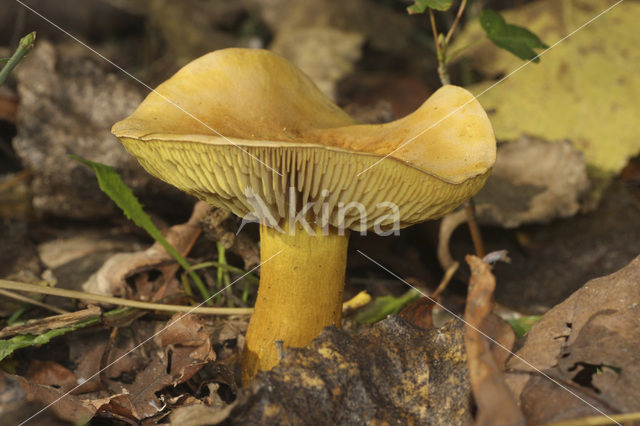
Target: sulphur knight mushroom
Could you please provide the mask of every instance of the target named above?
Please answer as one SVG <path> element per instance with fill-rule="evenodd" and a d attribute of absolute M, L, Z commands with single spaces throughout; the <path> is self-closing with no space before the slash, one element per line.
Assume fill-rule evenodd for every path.
<path fill-rule="evenodd" d="M 496 145 L 492 127 L 483 108 L 467 90 L 449 85 L 437 90 L 419 109 L 405 117 L 383 125 L 359 124 L 319 91 L 312 81 L 290 62 L 270 51 L 233 48 L 212 52 L 186 65 L 145 99 L 132 115 L 114 125 L 112 131 L 149 173 L 214 206 L 228 209 L 238 216 L 260 220 L 261 256 L 260 286 L 243 353 L 242 368 L 243 382 L 247 383 L 258 371 L 271 369 L 278 361 L 275 341 L 282 341 L 285 348 L 306 346 L 325 326 L 340 326 L 349 230 L 388 232 L 445 215 L 481 189 L 495 161 Z"/>

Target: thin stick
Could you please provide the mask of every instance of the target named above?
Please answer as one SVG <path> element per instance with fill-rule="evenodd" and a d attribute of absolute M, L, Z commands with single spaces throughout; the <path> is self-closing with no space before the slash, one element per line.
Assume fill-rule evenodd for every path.
<path fill-rule="evenodd" d="M 467 0 L 462 0 L 461 4 L 458 10 L 454 21 L 445 38 L 445 43 L 443 44 L 447 47 L 453 34 L 458 24 L 461 19 L 463 13 L 467 2 Z"/>
<path fill-rule="evenodd" d="M 35 300 L 6 290 L 0 289 L 0 295 L 20 301 L 26 303 L 34 305 L 48 310 L 60 314 L 64 314 L 69 313 L 69 311 Z"/>
<path fill-rule="evenodd" d="M 439 285 L 436 290 L 429 296 L 434 299 L 438 297 L 447 287 L 449 283 L 453 277 L 459 266 L 459 262 L 455 261 L 446 271 Z"/>
<path fill-rule="evenodd" d="M 253 312 L 253 308 L 231 308 L 209 307 L 200 307 L 196 308 L 189 306 L 144 302 L 108 296 L 63 289 L 49 287 L 45 287 L 37 285 L 5 280 L 0 280 L 0 289 L 5 289 L 17 291 L 23 291 L 82 300 L 89 300 L 98 302 L 149 310 L 153 310 L 173 312 L 192 312 L 198 314 L 223 315 L 248 315 Z"/>
<path fill-rule="evenodd" d="M 476 221 L 474 204 L 472 199 L 469 199 L 464 205 L 466 215 L 469 228 L 473 242 L 476 254 L 478 257 L 483 258 L 486 254 L 484 246 L 483 241 L 477 221 Z"/>
<path fill-rule="evenodd" d="M 4 83 L 10 73 L 32 47 L 36 37 L 36 32 L 32 32 L 21 39 L 18 47 L 12 56 L 6 64 L 0 71 L 0 86 Z"/>
<path fill-rule="evenodd" d="M 439 42 L 438 38 L 438 34 L 436 25 L 435 18 L 433 11 L 430 7 L 429 10 L 429 15 L 435 43 L 438 61 L 439 62 L 441 62 L 442 58 L 442 53 Z"/>

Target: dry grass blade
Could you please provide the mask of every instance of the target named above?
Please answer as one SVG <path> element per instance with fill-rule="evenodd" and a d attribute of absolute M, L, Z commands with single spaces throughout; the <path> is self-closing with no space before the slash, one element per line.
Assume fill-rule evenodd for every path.
<path fill-rule="evenodd" d="M 149 310 L 154 310 L 170 312 L 187 312 L 197 314 L 222 315 L 248 315 L 253 312 L 253 308 L 232 308 L 210 307 L 196 307 L 144 302 L 76 291 L 49 287 L 44 287 L 37 285 L 5 280 L 0 280 L 0 288 L 18 291 L 23 291 L 50 295 L 55 296 L 98 302 Z"/>

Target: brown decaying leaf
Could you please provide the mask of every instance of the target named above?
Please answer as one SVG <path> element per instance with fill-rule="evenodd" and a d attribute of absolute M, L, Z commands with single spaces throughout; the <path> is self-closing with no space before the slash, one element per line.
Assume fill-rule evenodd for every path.
<path fill-rule="evenodd" d="M 88 281 L 82 286 L 84 290 L 91 293 L 114 295 L 127 295 L 132 292 L 124 279 L 136 273 L 162 267 L 173 263 L 173 259 L 159 243 L 154 243 L 151 247 L 143 251 L 134 253 L 118 253 L 107 260 L 100 270 L 90 277 Z M 191 218 L 184 224 L 172 226 L 165 235 L 166 240 L 179 252 L 184 255 L 189 252 L 201 232 L 200 223 L 210 208 L 206 202 L 199 202 L 195 204 Z M 178 266 L 162 269 L 165 276 L 165 283 L 170 281 Z M 148 294 L 137 294 L 138 298 L 142 300 L 152 300 L 153 293 Z M 152 291 L 151 286 L 141 286 L 148 291 Z"/>
<path fill-rule="evenodd" d="M 55 414 L 57 418 L 76 424 L 86 423 L 95 413 L 95 409 L 87 407 L 78 397 L 71 395 L 61 398 L 67 392 L 50 386 L 33 383 L 20 376 L 7 374 L 0 370 L 0 397 L 2 401 L 0 405 L 0 414 L 3 424 L 16 424 L 26 420 L 45 406 L 56 401 L 50 408 L 51 412 Z M 24 404 L 29 404 L 33 411 L 19 410 Z M 19 412 L 20 418 L 9 418 L 11 412 Z M 44 418 L 49 417 L 48 412 Z"/>
<path fill-rule="evenodd" d="M 476 425 L 491 425 L 496 424 L 511 425 L 526 424 L 525 419 L 504 380 L 503 371 L 504 361 L 508 355 L 514 340 L 513 332 L 510 327 L 503 327 L 504 323 L 496 316 L 492 314 L 494 303 L 493 298 L 496 282 L 489 266 L 476 256 L 467 255 L 466 260 L 470 267 L 472 275 L 470 280 L 465 313 L 466 326 L 465 331 L 465 341 L 468 358 L 469 370 L 474 398 L 478 407 Z M 487 336 L 499 343 L 507 349 L 501 348 L 494 342 L 488 339 Z M 493 355 L 497 352 L 501 356 L 497 358 Z"/>
<path fill-rule="evenodd" d="M 171 424 L 183 426 L 194 426 L 215 425 L 225 420 L 236 404 L 233 403 L 221 409 L 208 406 L 201 403 L 195 403 L 197 404 L 186 405 L 179 407 L 172 411 L 170 418 Z"/>
<path fill-rule="evenodd" d="M 65 392 L 70 390 L 77 385 L 77 380 L 74 373 L 72 371 L 58 363 L 53 361 L 32 360 L 24 377 L 24 378 L 34 384 L 49 385 L 60 389 Z"/>
<path fill-rule="evenodd" d="M 121 401 L 116 404 L 121 408 L 120 414 L 126 417 L 128 411 L 134 420 L 140 420 L 158 414 L 166 404 L 156 394 L 169 386 L 174 387 L 188 380 L 206 364 L 216 359 L 209 333 L 200 319 L 194 315 L 176 314 L 164 325 L 169 327 L 150 342 L 130 353 L 107 370 L 103 380 L 115 394 L 126 393 L 129 402 Z M 142 334 L 129 338 L 128 334 L 123 334 L 124 340 L 114 338 L 114 346 L 103 364 L 111 363 L 158 331 L 156 325 L 142 331 L 138 323 L 136 327 Z M 110 400 L 109 403 L 112 407 L 116 403 Z M 107 407 L 102 410 L 112 411 Z"/>
<path fill-rule="evenodd" d="M 640 336 L 640 255 L 624 268 L 610 275 L 589 281 L 566 300 L 552 309 L 528 332 L 523 347 L 516 353 L 536 368 L 552 377 L 575 395 L 544 378 L 531 367 L 517 358 L 511 358 L 507 364 L 509 373 L 507 380 L 529 420 L 538 423 L 544 423 L 601 414 L 588 405 L 584 400 L 608 414 L 640 411 L 640 366 L 637 355 Z"/>
<path fill-rule="evenodd" d="M 432 312 L 435 305 L 432 298 L 422 297 L 404 308 L 398 313 L 398 315 L 420 328 L 425 329 L 434 328 Z"/>
<path fill-rule="evenodd" d="M 57 417 L 81 424 L 94 416 L 101 416 L 135 424 L 145 419 L 161 414 L 170 396 L 167 392 L 190 379 L 204 367 L 216 360 L 209 331 L 197 315 L 177 314 L 168 321 L 135 322 L 132 326 L 115 329 L 110 347 L 102 339 L 89 335 L 77 340 L 86 342 L 71 350 L 69 359 L 78 366 L 72 372 L 58 363 L 47 361 L 32 361 L 25 377 L 5 375 L 7 380 L 22 390 L 23 397 L 16 396 L 15 407 L 23 407 L 26 401 L 33 401 L 40 407 L 53 401 L 75 387 L 79 383 L 85 383 L 52 407 Z M 236 389 L 232 373 L 222 365 L 212 371 L 212 380 L 227 384 L 232 390 Z M 166 330 L 140 347 L 133 349 L 166 326 Z M 105 372 L 89 380 L 95 373 L 106 367 Z"/>

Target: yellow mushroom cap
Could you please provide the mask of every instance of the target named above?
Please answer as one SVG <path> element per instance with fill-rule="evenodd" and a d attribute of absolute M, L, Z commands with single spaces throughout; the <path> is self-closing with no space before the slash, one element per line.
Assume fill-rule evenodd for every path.
<path fill-rule="evenodd" d="M 189 63 L 147 97 L 131 116 L 113 125 L 112 132 L 149 173 L 213 205 L 229 209 L 238 216 L 270 217 L 278 221 L 291 217 L 293 204 L 298 212 L 309 203 L 306 218 L 319 224 L 361 230 L 377 226 L 385 230 L 402 227 L 442 216 L 473 195 L 482 187 L 495 161 L 496 145 L 492 127 L 482 107 L 467 90 L 454 86 L 444 86 L 437 91 L 417 110 L 404 118 L 381 125 L 359 125 L 321 92 L 305 74 L 285 59 L 266 50 L 232 48 L 212 52 Z M 356 203 L 364 208 L 365 215 L 355 207 Z"/>

